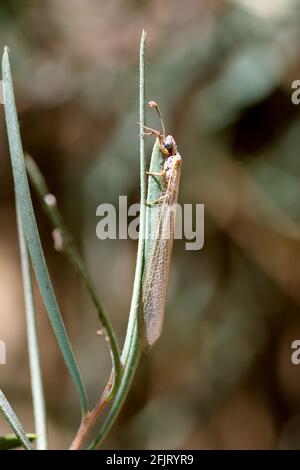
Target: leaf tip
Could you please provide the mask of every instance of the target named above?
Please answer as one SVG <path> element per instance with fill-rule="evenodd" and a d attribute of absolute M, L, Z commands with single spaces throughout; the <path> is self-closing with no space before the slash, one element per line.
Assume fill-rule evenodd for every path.
<path fill-rule="evenodd" d="M 9 58 L 8 57 L 10 50 L 8 46 L 6 44 L 4 47 L 3 54 L 3 59 L 4 57 L 7 58 L 5 57 Z"/>
<path fill-rule="evenodd" d="M 5 46 L 3 51 L 2 62 L 2 66 L 4 67 L 9 65 L 9 53 L 10 51 L 8 46 Z"/>

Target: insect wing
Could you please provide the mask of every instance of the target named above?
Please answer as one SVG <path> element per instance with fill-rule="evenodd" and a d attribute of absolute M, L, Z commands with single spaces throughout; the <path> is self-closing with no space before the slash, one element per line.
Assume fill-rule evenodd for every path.
<path fill-rule="evenodd" d="M 164 195 L 164 199 L 160 209 L 158 220 L 154 233 L 155 238 L 153 242 L 151 257 L 146 262 L 143 280 L 143 308 L 146 342 L 148 347 L 151 347 L 161 334 L 163 322 L 169 273 L 173 241 L 175 224 L 175 215 L 180 175 L 180 166 L 174 165 L 170 175 L 167 188 Z"/>

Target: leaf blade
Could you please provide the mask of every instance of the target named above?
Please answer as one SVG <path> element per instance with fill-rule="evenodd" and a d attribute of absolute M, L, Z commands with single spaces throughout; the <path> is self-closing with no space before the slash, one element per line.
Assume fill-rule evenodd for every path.
<path fill-rule="evenodd" d="M 140 197 L 141 201 L 140 220 L 140 230 L 138 244 L 136 266 L 129 318 L 122 354 L 122 358 L 124 365 L 124 369 L 122 377 L 111 408 L 95 438 L 88 448 L 91 450 L 95 449 L 104 440 L 114 423 L 123 406 L 133 380 L 141 355 L 140 321 L 141 317 L 141 303 L 142 281 L 144 262 L 144 253 L 146 222 L 146 149 L 144 132 L 145 120 L 146 82 L 145 55 L 146 33 L 143 29 L 140 44 L 140 69 L 139 92 L 140 143 Z"/>
<path fill-rule="evenodd" d="M 20 422 L 3 392 L 0 389 L 0 408 L 5 418 L 8 422 L 19 439 L 23 447 L 27 450 L 33 450 L 33 449 Z"/>
<path fill-rule="evenodd" d="M 78 394 L 83 415 L 88 412 L 88 403 L 87 396 L 68 336 L 67 335 L 54 292 L 44 257 L 33 209 L 27 177 L 16 108 L 8 52 L 7 48 L 5 48 L 2 61 L 3 96 L 4 100 L 5 116 L 15 188 L 16 196 L 20 209 L 23 226 L 27 244 L 38 285 L 53 329 L 59 346 Z"/>

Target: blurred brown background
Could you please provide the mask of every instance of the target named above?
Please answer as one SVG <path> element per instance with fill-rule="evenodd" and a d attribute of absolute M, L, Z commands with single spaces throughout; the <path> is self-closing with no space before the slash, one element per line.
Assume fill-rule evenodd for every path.
<path fill-rule="evenodd" d="M 295 0 L 238 0 L 230 2 L 211 0 L 125 0 L 63 0 L 6 1 L 0 3 L 0 45 L 9 45 L 24 149 L 38 162 L 82 251 L 122 343 L 124 338 L 130 303 L 137 243 L 129 240 L 99 241 L 96 237 L 96 207 L 103 202 L 117 203 L 119 195 L 128 195 L 130 203 L 139 202 L 138 134 L 138 48 L 142 29 L 147 30 L 147 97 L 160 103 L 168 132 L 174 135 L 184 160 L 180 192 L 180 203 L 205 203 L 205 245 L 201 251 L 185 251 L 183 242 L 175 241 L 165 326 L 162 337 L 149 355 L 144 356 L 122 413 L 105 442 L 103 448 L 252 449 L 300 448 L 300 367 L 291 364 L 291 342 L 300 338 L 300 109 L 291 102 L 291 82 L 300 78 L 300 2 Z M 33 427 L 25 324 L 11 172 L 2 110 L 0 149 L 0 339 L 7 343 L 7 365 L 0 367 L 0 385 L 29 432 Z M 37 218 L 54 286 L 92 401 L 97 399 L 109 372 L 110 360 L 104 341 L 95 334 L 99 326 L 92 303 L 65 259 L 53 249 L 49 224 L 34 197 Z M 79 422 L 79 409 L 74 390 L 57 347 L 42 304 L 37 294 L 41 348 L 51 448 L 65 448 L 71 441 Z M 0 434 L 10 430 L 1 417 Z M 150 110 L 148 124 L 159 125 Z"/>

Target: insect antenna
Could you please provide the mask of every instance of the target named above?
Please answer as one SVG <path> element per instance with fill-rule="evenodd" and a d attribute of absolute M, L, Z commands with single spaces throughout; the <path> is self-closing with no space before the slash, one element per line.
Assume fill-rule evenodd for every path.
<path fill-rule="evenodd" d="M 166 135 L 165 128 L 162 117 L 159 106 L 158 105 L 155 101 L 149 101 L 149 107 L 154 108 L 155 108 L 158 114 L 161 124 L 163 137 L 165 138 Z"/>

